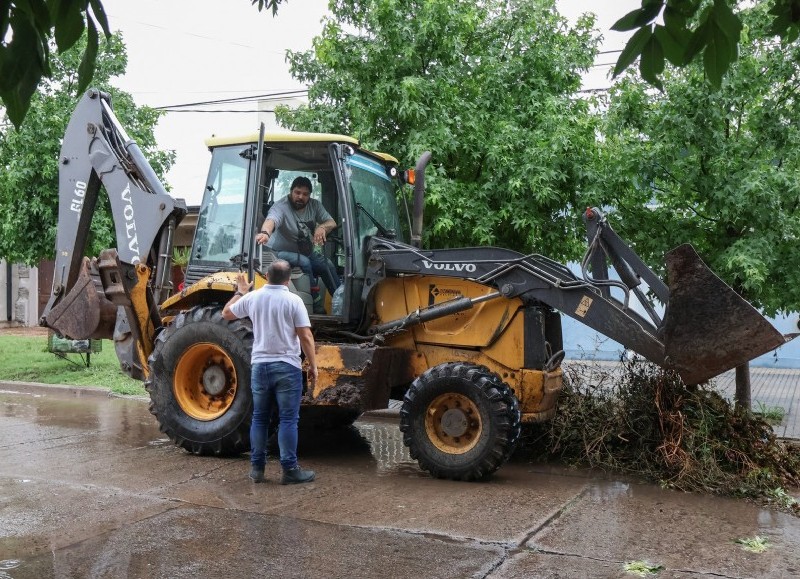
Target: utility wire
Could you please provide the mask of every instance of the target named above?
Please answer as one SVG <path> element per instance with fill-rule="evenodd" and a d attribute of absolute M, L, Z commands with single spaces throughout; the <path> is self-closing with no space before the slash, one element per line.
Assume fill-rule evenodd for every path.
<path fill-rule="evenodd" d="M 224 110 L 193 109 L 192 109 L 176 109 L 172 110 L 167 110 L 164 112 L 168 114 L 175 113 L 274 113 L 274 109 L 256 109 Z"/>
<path fill-rule="evenodd" d="M 298 90 L 286 91 L 245 96 L 194 102 L 179 104 L 158 106 L 153 108 L 157 110 L 166 110 L 197 106 L 225 104 L 245 103 L 256 102 L 262 100 L 274 100 L 291 96 L 302 96 L 308 93 L 308 89 L 300 89 Z"/>

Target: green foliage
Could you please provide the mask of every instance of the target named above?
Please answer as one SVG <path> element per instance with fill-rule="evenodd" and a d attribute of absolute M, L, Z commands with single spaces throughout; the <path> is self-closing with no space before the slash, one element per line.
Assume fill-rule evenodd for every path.
<path fill-rule="evenodd" d="M 659 564 L 652 564 L 646 561 L 632 561 L 624 563 L 623 570 L 627 573 L 641 577 L 645 577 L 657 574 L 664 569 L 664 566 Z"/>
<path fill-rule="evenodd" d="M 98 26 L 109 41 L 111 35 L 105 10 L 100 0 L 16 0 L 0 3 L 0 100 L 5 107 L 7 116 L 17 129 L 22 125 L 31 104 L 31 99 L 43 77 L 51 77 L 53 39 L 60 54 L 73 48 L 86 31 L 86 40 L 77 70 L 78 94 L 83 93 L 93 79 L 99 50 L 99 39 Z M 282 0 L 251 0 L 252 5 L 257 6 L 258 10 L 271 10 L 274 17 Z"/>
<path fill-rule="evenodd" d="M 258 11 L 267 10 L 271 10 L 274 17 L 277 13 L 279 5 L 284 1 L 282 0 L 251 0 L 252 5 L 257 5 Z"/>
<path fill-rule="evenodd" d="M 498 245 L 526 252 L 536 251 L 561 259 L 577 257 L 584 246 L 580 217 L 597 185 L 593 170 L 596 159 L 596 121 L 590 113 L 591 101 L 573 96 L 580 86 L 582 72 L 592 65 L 597 39 L 592 36 L 592 19 L 583 19 L 572 30 L 556 11 L 553 0 L 474 2 L 470 0 L 339 0 L 331 3 L 332 14 L 310 52 L 288 54 L 293 76 L 309 85 L 309 106 L 293 111 L 281 108 L 277 113 L 283 125 L 296 130 L 337 132 L 356 136 L 368 147 L 396 155 L 404 166 L 413 166 L 421 152 L 429 150 L 434 154 L 426 176 L 425 241 L 428 246 Z"/>
<path fill-rule="evenodd" d="M 759 499 L 770 505 L 798 513 L 797 503 L 780 500 L 778 489 L 796 487 L 800 481 L 800 448 L 778 440 L 769 424 L 759 417 L 733 407 L 711 387 L 685 387 L 677 375 L 640 359 L 625 362 L 618 372 L 590 365 L 576 364 L 567 367 L 565 388 L 560 397 L 555 418 L 542 430 L 531 430 L 528 447 L 545 448 L 548 456 L 565 462 L 637 475 L 669 488 Z"/>
<path fill-rule="evenodd" d="M 743 549 L 755 553 L 764 553 L 770 545 L 768 538 L 757 536 L 751 538 L 745 538 L 737 539 L 734 543 L 741 545 Z"/>
<path fill-rule="evenodd" d="M 629 73 L 612 89 L 604 133 L 605 184 L 609 195 L 603 200 L 606 205 L 618 208 L 616 228 L 648 263 L 662 263 L 664 251 L 686 241 L 693 244 L 715 272 L 742 295 L 769 314 L 800 310 L 800 269 L 794 267 L 800 230 L 800 133 L 796 122 L 800 109 L 796 95 L 800 82 L 796 65 L 800 56 L 800 46 L 777 43 L 768 36 L 769 18 L 765 6 L 741 12 L 745 27 L 741 55 L 717 91 L 710 88 L 699 65 L 664 72 L 664 92 L 654 92 L 646 81 Z"/>
<path fill-rule="evenodd" d="M 173 265 L 185 268 L 188 264 L 191 252 L 191 247 L 174 247 L 172 255 L 172 259 Z"/>
<path fill-rule="evenodd" d="M 664 57 L 675 66 L 685 66 L 701 57 L 707 80 L 716 88 L 720 88 L 724 76 L 737 59 L 743 24 L 742 11 L 735 13 L 731 7 L 743 6 L 748 7 L 754 3 L 732 0 L 642 0 L 641 7 L 630 12 L 621 18 L 612 26 L 612 30 L 624 32 L 636 30 L 618 59 L 614 72 L 615 76 L 619 75 L 640 57 L 640 74 L 648 83 L 661 89 L 662 85 L 660 76 L 664 69 Z M 756 3 L 769 9 L 770 22 L 767 31 L 770 36 L 779 36 L 788 42 L 795 42 L 800 32 L 800 0 L 773 0 Z M 655 23 L 663 15 L 663 25 Z"/>
<path fill-rule="evenodd" d="M 785 408 L 778 406 L 769 406 L 758 400 L 754 414 L 762 418 L 769 423 L 773 425 L 781 424 L 786 414 Z"/>
<path fill-rule="evenodd" d="M 44 80 L 32 99 L 26 123 L 18 130 L 7 127 L 0 129 L 0 257 L 9 261 L 35 265 L 41 258 L 52 258 L 58 221 L 58 173 L 61 142 L 69 119 L 80 95 L 78 77 L 85 37 L 71 49 L 50 59 L 51 78 Z M 132 137 L 136 140 L 157 173 L 162 176 L 174 160 L 174 153 L 157 150 L 153 131 L 161 113 L 149 107 L 136 107 L 131 96 L 110 86 L 110 78 L 124 74 L 127 58 L 121 37 L 115 34 L 101 48 L 97 56 L 94 78 L 96 88 L 112 92 L 115 113 Z M 115 246 L 114 230 L 107 199 L 103 194 L 91 226 L 89 254 L 94 256 L 102 249 Z"/>
<path fill-rule="evenodd" d="M 43 76 L 51 76 L 52 52 L 51 41 L 54 37 L 59 54 L 72 49 L 85 34 L 86 39 L 81 49 L 80 63 L 77 69 L 77 92 L 82 93 L 88 86 L 94 74 L 99 45 L 98 25 L 108 39 L 110 34 L 107 18 L 100 0 L 15 0 L 11 2 L 4 2 L 0 11 L 0 95 L 9 119 L 18 129 L 26 115 L 33 95 Z"/>

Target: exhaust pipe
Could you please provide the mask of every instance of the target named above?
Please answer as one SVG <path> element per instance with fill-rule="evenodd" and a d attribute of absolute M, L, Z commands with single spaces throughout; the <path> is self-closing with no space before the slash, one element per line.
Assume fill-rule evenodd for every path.
<path fill-rule="evenodd" d="M 413 210 L 413 217 L 411 235 L 411 245 L 417 248 L 421 248 L 421 239 L 423 223 L 425 170 L 431 158 L 431 152 L 425 151 L 419 158 L 415 167 L 414 197 Z"/>

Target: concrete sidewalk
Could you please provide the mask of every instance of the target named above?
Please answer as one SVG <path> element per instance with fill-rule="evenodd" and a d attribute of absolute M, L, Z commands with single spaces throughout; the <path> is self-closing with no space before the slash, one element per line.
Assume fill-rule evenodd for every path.
<path fill-rule="evenodd" d="M 756 367 L 751 367 L 751 389 L 752 411 L 757 412 L 761 409 L 769 409 L 777 407 L 783 408 L 785 414 L 782 423 L 773 426 L 775 434 L 780 438 L 800 439 L 800 405 L 797 400 L 800 395 L 800 370 L 794 369 L 780 369 Z M 717 387 L 726 398 L 733 401 L 735 394 L 735 371 L 731 370 L 714 379 Z"/>

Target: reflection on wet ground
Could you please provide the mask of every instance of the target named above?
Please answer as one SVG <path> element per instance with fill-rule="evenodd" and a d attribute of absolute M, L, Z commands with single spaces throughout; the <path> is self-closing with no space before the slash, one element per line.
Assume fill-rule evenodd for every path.
<path fill-rule="evenodd" d="M 408 449 L 403 443 L 402 434 L 397 427 L 396 422 L 391 422 L 375 420 L 371 421 L 357 421 L 354 426 L 362 438 L 369 443 L 371 453 L 377 464 L 377 471 L 379 475 L 396 474 L 418 474 L 422 476 L 426 476 L 419 468 L 416 462 L 410 456 Z"/>
<path fill-rule="evenodd" d="M 279 467 L 272 461 L 267 484 L 253 485 L 247 478 L 248 456 L 226 459 L 192 456 L 165 439 L 143 401 L 101 397 L 1 392 L 0 397 L 0 579 L 63 577 L 173 577 L 228 576 L 232 567 L 242 576 L 300 576 L 372 577 L 381 574 L 397 577 L 533 577 L 537 576 L 622 577 L 620 561 L 648 559 L 666 566 L 665 576 L 792 577 L 800 566 L 800 519 L 732 499 L 676 493 L 623 477 L 533 461 L 522 451 L 486 482 L 468 483 L 434 479 L 420 469 L 403 444 L 396 418 L 366 416 L 343 430 L 302 429 L 299 452 L 302 463 L 316 470 L 319 478 L 311 485 L 279 486 Z M 734 540 L 757 535 L 767 537 L 773 546 L 766 556 L 743 553 Z M 253 555 L 252 544 L 265 545 L 264 553 Z"/>

